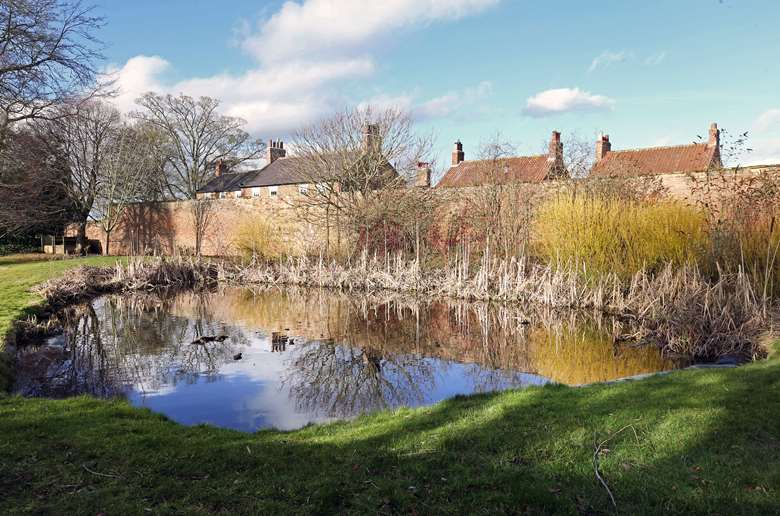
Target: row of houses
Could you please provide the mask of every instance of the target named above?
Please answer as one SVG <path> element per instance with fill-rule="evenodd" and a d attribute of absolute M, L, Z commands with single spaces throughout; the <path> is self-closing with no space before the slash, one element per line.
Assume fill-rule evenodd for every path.
<path fill-rule="evenodd" d="M 721 167 L 720 132 L 716 123 L 711 123 L 707 142 L 671 146 L 613 150 L 608 134 L 600 136 L 595 145 L 595 160 L 590 172 L 590 177 L 639 176 L 694 173 Z M 503 157 L 499 160 L 467 160 L 462 142 L 455 142 L 450 166 L 434 188 L 474 187 L 497 181 L 510 182 L 538 183 L 570 177 L 566 169 L 560 131 L 553 131 L 547 154 Z M 196 193 L 199 198 L 275 198 L 297 193 L 306 193 L 311 186 L 301 171 L 304 164 L 301 158 L 289 157 L 282 141 L 270 141 L 266 153 L 266 165 L 260 169 L 237 172 L 227 171 L 223 162 L 217 162 L 214 178 Z M 420 163 L 412 185 L 419 187 L 431 187 L 431 171 L 428 163 Z M 371 137 L 376 128 L 368 125 L 365 131 L 365 145 L 370 145 Z M 496 162 L 500 163 L 500 170 L 496 170 Z"/>

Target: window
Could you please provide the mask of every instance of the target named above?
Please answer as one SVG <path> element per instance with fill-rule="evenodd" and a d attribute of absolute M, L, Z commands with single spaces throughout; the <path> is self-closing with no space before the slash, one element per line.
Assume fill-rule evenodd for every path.
<path fill-rule="evenodd" d="M 225 197 L 225 192 L 219 192 L 219 197 L 220 199 L 224 199 Z"/>
<path fill-rule="evenodd" d="M 235 197 L 237 198 L 241 198 L 242 196 L 242 192 L 243 191 L 239 190 L 235 192 Z"/>
<path fill-rule="evenodd" d="M 298 188 L 300 194 L 305 195 L 308 193 L 308 184 L 300 184 Z"/>
<path fill-rule="evenodd" d="M 252 190 L 252 197 L 254 197 L 255 198 L 260 196 L 261 188 L 257 187 L 253 187 Z"/>
<path fill-rule="evenodd" d="M 270 197 L 275 198 L 278 196 L 278 186 L 269 186 L 269 193 Z"/>

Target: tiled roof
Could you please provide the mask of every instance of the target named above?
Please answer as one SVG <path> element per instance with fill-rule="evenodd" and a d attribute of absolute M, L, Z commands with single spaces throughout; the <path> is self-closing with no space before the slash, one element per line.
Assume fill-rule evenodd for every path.
<path fill-rule="evenodd" d="M 208 193 L 227 192 L 238 191 L 244 186 L 244 182 L 254 174 L 254 170 L 247 172 L 225 173 L 211 179 L 205 186 L 198 190 L 198 193 Z"/>
<path fill-rule="evenodd" d="M 304 169 L 306 163 L 303 158 L 289 157 L 283 157 L 276 160 L 262 168 L 241 173 L 230 173 L 215 177 L 201 189 L 197 193 L 203 193 L 235 191 L 244 188 L 298 184 L 311 182 L 312 173 L 307 173 Z M 357 163 L 361 155 L 346 153 L 342 155 L 333 155 L 326 158 L 329 166 L 337 170 L 343 167 L 348 160 Z M 391 164 L 385 164 L 390 172 L 396 173 Z"/>
<path fill-rule="evenodd" d="M 668 147 L 658 147 L 618 151 L 609 151 L 602 159 L 595 163 L 591 171 L 591 177 L 601 177 L 653 175 L 704 171 L 713 166 L 720 166 L 720 158 L 718 147 L 702 143 Z"/>
<path fill-rule="evenodd" d="M 543 182 L 548 176 L 552 165 L 547 154 L 546 155 L 514 157 L 495 160 L 481 160 L 465 161 L 451 167 L 437 184 L 436 187 L 457 187 L 476 186 L 491 183 L 516 182 Z"/>
<path fill-rule="evenodd" d="M 306 183 L 305 175 L 300 169 L 301 159 L 293 157 L 286 157 L 277 159 L 259 170 L 253 171 L 251 176 L 246 182 L 245 187 L 258 187 Z"/>

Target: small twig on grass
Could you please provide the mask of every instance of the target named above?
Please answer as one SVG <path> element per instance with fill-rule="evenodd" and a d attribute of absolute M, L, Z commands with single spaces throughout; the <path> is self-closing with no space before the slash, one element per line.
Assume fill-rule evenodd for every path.
<path fill-rule="evenodd" d="M 639 440 L 636 430 L 632 424 L 630 424 L 623 427 L 596 446 L 593 458 L 594 470 L 596 477 L 603 486 L 607 492 L 607 493 L 616 512 L 618 511 L 615 498 L 607 483 L 600 473 L 599 468 L 599 457 L 606 444 L 624 431 L 630 428 L 633 432 L 637 443 Z"/>
<path fill-rule="evenodd" d="M 114 478 L 124 478 L 119 475 L 109 474 L 97 472 L 92 470 L 85 465 L 82 465 L 83 469 L 84 469 L 88 472 L 94 475 L 105 477 Z"/>

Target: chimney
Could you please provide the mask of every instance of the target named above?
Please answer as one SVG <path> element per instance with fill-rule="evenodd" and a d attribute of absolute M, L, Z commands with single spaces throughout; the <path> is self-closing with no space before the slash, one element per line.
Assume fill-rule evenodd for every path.
<path fill-rule="evenodd" d="M 720 131 L 716 123 L 713 122 L 710 127 L 709 134 L 708 147 L 715 147 L 720 148 Z"/>
<path fill-rule="evenodd" d="M 413 185 L 416 187 L 421 187 L 426 188 L 431 186 L 431 170 L 430 163 L 424 162 L 417 162 L 417 171 Z"/>
<path fill-rule="evenodd" d="M 549 171 L 550 177 L 555 177 L 562 176 L 564 172 L 563 145 L 561 141 L 561 133 L 557 131 L 553 131 L 549 145 L 548 155 L 547 160 L 549 164 Z"/>
<path fill-rule="evenodd" d="M 363 133 L 363 146 L 366 153 L 379 151 L 381 147 L 379 128 L 378 124 L 366 124 Z"/>
<path fill-rule="evenodd" d="M 548 156 L 548 161 L 562 161 L 563 157 L 563 147 L 561 141 L 561 133 L 557 131 L 553 131 L 549 145 Z"/>
<path fill-rule="evenodd" d="M 286 157 L 286 151 L 283 146 L 283 141 L 278 141 L 270 140 L 269 143 L 266 154 L 266 158 L 269 165 L 278 159 Z"/>
<path fill-rule="evenodd" d="M 455 146 L 452 155 L 452 166 L 456 166 L 465 160 L 465 155 L 463 149 L 463 144 L 459 140 L 454 143 Z"/>
<path fill-rule="evenodd" d="M 611 144 L 609 139 L 609 135 L 601 135 L 597 141 L 596 146 L 596 154 L 595 158 L 596 162 L 597 162 L 604 158 L 607 153 L 611 151 Z"/>
<path fill-rule="evenodd" d="M 215 175 L 216 177 L 220 177 L 225 171 L 225 167 L 224 162 L 222 159 L 218 159 L 216 163 L 215 170 Z"/>

